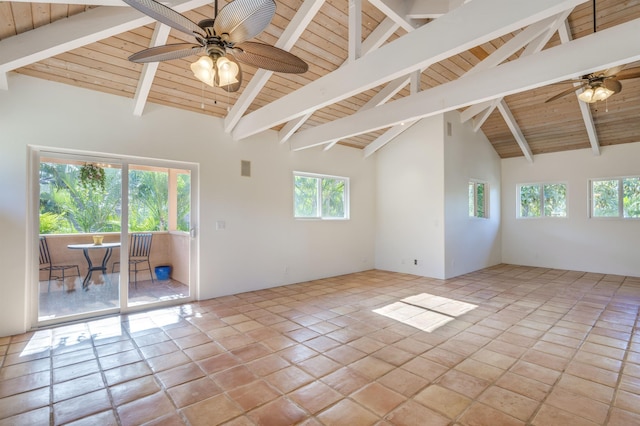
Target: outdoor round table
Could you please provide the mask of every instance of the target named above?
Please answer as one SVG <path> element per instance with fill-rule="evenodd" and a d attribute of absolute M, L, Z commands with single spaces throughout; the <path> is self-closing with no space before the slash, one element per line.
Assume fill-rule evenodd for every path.
<path fill-rule="evenodd" d="M 103 276 L 106 276 L 107 263 L 111 257 L 113 248 L 121 247 L 121 242 L 115 242 L 113 243 L 91 244 L 71 244 L 67 246 L 70 249 L 82 249 L 85 258 L 88 264 L 88 271 L 83 281 L 82 288 L 86 290 L 93 271 L 102 271 Z M 89 255 L 89 250 L 106 250 L 100 266 L 94 266 Z"/>

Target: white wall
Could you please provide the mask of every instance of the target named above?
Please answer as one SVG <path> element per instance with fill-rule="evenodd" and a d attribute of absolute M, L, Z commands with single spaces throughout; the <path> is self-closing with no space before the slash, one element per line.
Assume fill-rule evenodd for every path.
<path fill-rule="evenodd" d="M 423 119 L 379 151 L 377 155 L 377 189 L 376 268 L 439 278 L 448 278 L 501 263 L 500 214 L 500 159 L 484 134 L 473 132 L 470 123 L 461 124 L 458 112 Z M 490 219 L 469 218 L 468 213 L 468 183 L 470 178 L 484 180 L 490 184 Z M 451 136 L 447 135 L 447 123 L 451 123 Z M 414 265 L 414 259 L 418 259 L 418 265 Z"/>
<path fill-rule="evenodd" d="M 601 147 L 601 156 L 594 156 L 591 149 L 536 155 L 532 164 L 522 158 L 502 159 L 503 262 L 507 263 L 623 275 L 640 276 L 640 257 L 638 247 L 640 235 L 640 220 L 602 219 L 589 219 L 588 214 L 588 179 L 640 175 L 640 143 Z M 565 182 L 568 186 L 568 218 L 556 218 L 516 219 L 517 200 L 516 185 L 523 183 L 539 183 L 544 182 Z"/>
<path fill-rule="evenodd" d="M 376 258 L 375 267 L 379 269 L 440 278 L 444 278 L 444 168 L 443 157 L 444 153 L 442 115 L 421 120 L 377 152 L 377 181 Z"/>
<path fill-rule="evenodd" d="M 132 100 L 18 75 L 9 74 L 9 91 L 0 93 L 0 237 L 0 259 L 3 278 L 0 283 L 0 336 L 21 332 L 29 328 L 27 268 L 27 160 L 28 145 L 45 146 L 200 163 L 200 299 L 348 273 L 372 268 L 374 255 L 375 183 L 375 163 L 372 159 L 364 160 L 360 150 L 337 146 L 329 151 L 313 150 L 291 153 L 286 145 L 279 144 L 273 131 L 244 141 L 235 142 L 223 132 L 221 119 L 149 104 L 141 118 L 132 115 Z M 351 178 L 351 221 L 295 221 L 292 217 L 292 174 L 294 170 L 345 176 Z M 240 160 L 252 161 L 252 178 L 240 177 Z M 215 231 L 215 223 L 220 220 L 226 221 L 226 230 Z"/>
<path fill-rule="evenodd" d="M 495 150 L 482 132 L 474 132 L 470 122 L 460 123 L 459 113 L 454 111 L 444 115 L 445 137 L 445 237 L 445 277 L 450 278 L 500 263 L 502 258 L 501 241 L 501 214 L 500 201 L 501 167 L 500 159 Z M 471 179 L 488 182 L 489 194 L 488 218 L 469 217 L 468 212 L 469 207 L 468 184 Z M 451 136 L 448 135 L 447 123 L 451 123 Z"/>

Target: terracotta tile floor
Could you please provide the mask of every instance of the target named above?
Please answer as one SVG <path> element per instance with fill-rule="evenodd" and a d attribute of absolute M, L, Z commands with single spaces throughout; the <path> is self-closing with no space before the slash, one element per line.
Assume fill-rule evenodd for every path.
<path fill-rule="evenodd" d="M 365 272 L 225 297 L 138 314 L 100 319 L 0 339 L 0 425 L 218 425 L 492 425 L 640 425 L 640 278 L 502 265 L 445 281 L 380 271 Z"/>

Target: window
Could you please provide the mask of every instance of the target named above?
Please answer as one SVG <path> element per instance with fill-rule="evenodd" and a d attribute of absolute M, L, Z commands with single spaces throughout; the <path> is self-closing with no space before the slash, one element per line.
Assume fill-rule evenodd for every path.
<path fill-rule="evenodd" d="M 624 178 L 599 180 L 591 180 L 591 217 L 637 218 L 640 218 L 640 177 L 628 177 Z"/>
<path fill-rule="evenodd" d="M 342 177 L 320 175 L 305 173 L 294 172 L 294 217 L 299 218 L 332 219 L 348 219 L 349 215 L 348 198 L 348 193 L 349 179 Z"/>
<path fill-rule="evenodd" d="M 558 183 L 519 185 L 519 204 L 518 217 L 524 218 L 539 217 L 567 217 L 566 196 L 567 189 L 566 184 Z"/>
<path fill-rule="evenodd" d="M 488 216 L 487 208 L 488 202 L 488 184 L 481 182 L 469 181 L 469 216 L 472 217 L 487 218 Z"/>

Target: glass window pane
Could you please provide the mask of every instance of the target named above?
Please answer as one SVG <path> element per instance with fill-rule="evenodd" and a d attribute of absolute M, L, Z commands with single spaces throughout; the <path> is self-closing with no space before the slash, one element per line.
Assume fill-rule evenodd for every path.
<path fill-rule="evenodd" d="M 486 217 L 485 212 L 485 183 L 476 183 L 476 203 L 477 209 L 476 216 L 482 218 Z"/>
<path fill-rule="evenodd" d="M 623 179 L 623 216 L 631 218 L 640 218 L 640 178 L 635 177 L 633 178 L 627 178 Z"/>
<path fill-rule="evenodd" d="M 322 181 L 322 216 L 332 218 L 341 218 L 345 217 L 345 181 L 341 179 L 336 179 L 324 178 Z"/>
<path fill-rule="evenodd" d="M 540 206 L 541 202 L 540 195 L 540 185 L 522 185 L 520 188 L 520 217 L 539 217 L 541 212 L 540 211 Z"/>
<path fill-rule="evenodd" d="M 120 232 L 120 169 L 115 167 L 98 165 L 90 163 L 83 165 L 70 164 L 63 161 L 48 161 L 44 159 L 40 164 L 40 234 L 47 234 L 88 233 L 101 232 Z M 95 183 L 96 175 L 88 173 L 84 173 L 85 179 L 81 180 L 82 168 L 89 170 L 91 165 L 104 176 L 100 183 Z"/>
<path fill-rule="evenodd" d="M 473 182 L 470 182 L 468 185 L 469 206 L 469 216 L 471 217 L 475 216 L 475 186 Z"/>
<path fill-rule="evenodd" d="M 566 184 L 545 184 L 543 188 L 544 196 L 544 216 L 559 217 L 566 217 Z"/>
<path fill-rule="evenodd" d="M 318 207 L 317 203 L 318 195 L 318 178 L 315 178 L 303 176 L 294 176 L 294 205 L 295 217 L 318 217 Z"/>
<path fill-rule="evenodd" d="M 182 173 L 177 176 L 177 229 L 180 231 L 189 232 L 190 228 L 191 186 L 191 175 L 186 173 Z"/>
<path fill-rule="evenodd" d="M 592 181 L 592 189 L 593 217 L 619 217 L 619 205 L 618 184 L 619 180 L 615 179 L 616 180 L 610 180 Z"/>
<path fill-rule="evenodd" d="M 130 169 L 129 174 L 129 231 L 164 231 L 168 230 L 168 173 L 164 172 Z"/>

